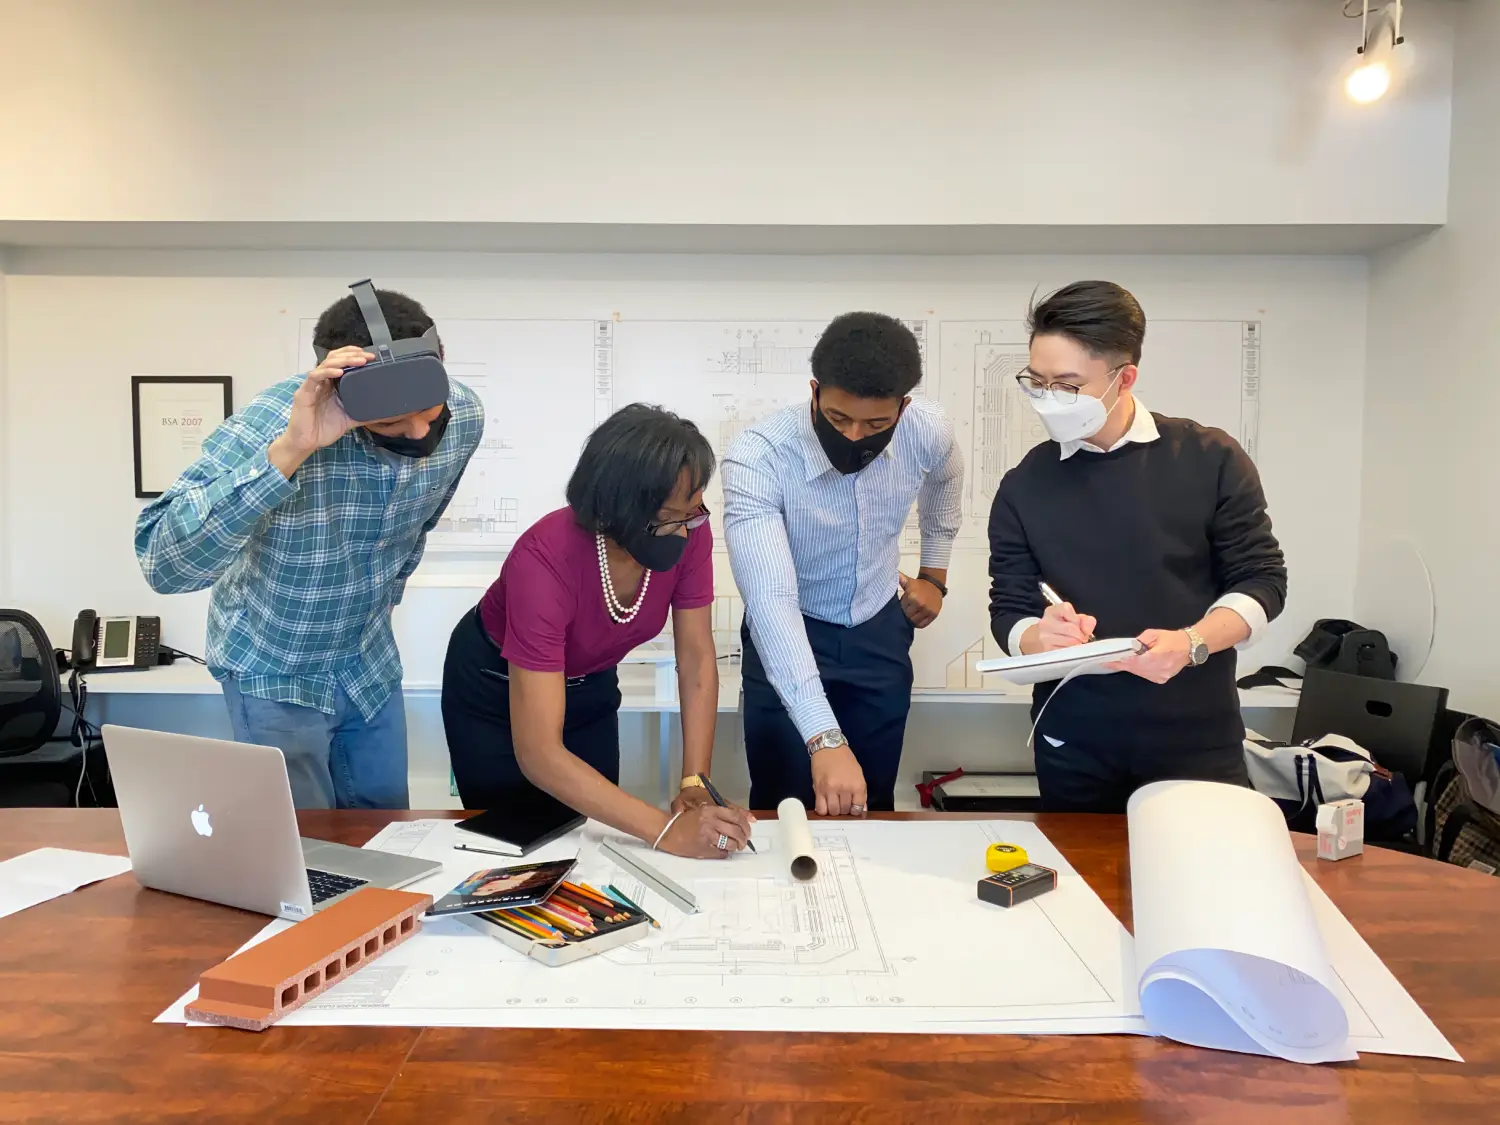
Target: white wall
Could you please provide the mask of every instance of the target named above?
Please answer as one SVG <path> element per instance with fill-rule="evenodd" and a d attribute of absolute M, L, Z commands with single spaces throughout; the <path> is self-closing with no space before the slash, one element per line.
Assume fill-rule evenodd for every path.
<path fill-rule="evenodd" d="M 524 4 L 491 0 L 257 0 L 255 4 L 165 0 L 0 0 L 7 47 L 0 89 L 0 220 L 349 221 L 798 224 L 1112 224 L 1441 223 L 1446 209 L 1452 3 L 1411 3 L 1406 30 L 1419 65 L 1401 96 L 1361 109 L 1342 100 L 1336 79 L 1358 40 L 1358 24 L 1340 17 L 1338 0 L 824 0 L 561 0 Z"/>
<path fill-rule="evenodd" d="M 296 322 L 337 297 L 349 278 L 369 274 L 418 296 L 437 317 L 495 316 L 791 318 L 828 315 L 854 306 L 902 310 L 920 292 L 934 317 L 1019 317 L 1031 292 L 1085 276 L 1114 277 L 1137 292 L 1150 318 L 1261 319 L 1264 329 L 1259 461 L 1277 532 L 1287 552 L 1291 576 L 1288 609 L 1242 666 L 1281 662 L 1315 617 L 1349 615 L 1358 529 L 1361 437 L 1346 404 L 1363 399 L 1366 281 L 1363 259 L 1209 257 L 1029 258 L 829 258 L 369 256 L 148 254 L 17 251 L 10 278 L 11 385 L 0 410 L 15 420 L 5 451 L 12 487 L 0 504 L 0 553 L 8 554 L 15 600 L 35 612 L 54 635 L 65 637 L 77 609 L 162 615 L 167 643 L 201 653 L 206 594 L 164 597 L 150 592 L 140 575 L 130 544 L 140 503 L 131 496 L 130 374 L 232 374 L 240 405 L 261 387 L 295 369 Z M 909 732 L 908 772 L 934 765 L 1029 765 L 1024 708 L 943 704 L 919 705 Z M 478 590 L 411 589 L 397 621 L 408 671 L 423 679 L 437 678 L 449 622 L 478 597 Z M 434 699 L 412 706 L 413 757 L 436 770 L 444 758 Z M 67 403 L 67 427 L 18 423 L 52 417 Z M 201 727 L 203 712 L 188 721 L 155 716 L 154 724 Z M 727 760 L 722 770 L 731 788 L 744 766 Z M 729 722 L 720 745 L 732 747 L 738 733 Z M 1151 402 L 1148 361 L 1141 392 Z M 30 471 L 46 458 L 51 472 Z M 627 746 L 640 747 L 627 725 Z"/>
<path fill-rule="evenodd" d="M 1361 581 L 1372 581 L 1371 562 L 1383 544 L 1404 539 L 1417 545 L 1432 572 L 1437 608 L 1436 642 L 1422 681 L 1450 687 L 1452 706 L 1500 718 L 1500 678 L 1494 653 L 1500 630 L 1500 601 L 1494 590 L 1500 568 L 1500 523 L 1496 519 L 1496 497 L 1500 495 L 1500 462 L 1495 437 L 1500 416 L 1500 212 L 1500 64 L 1500 0 L 1473 0 L 1462 6 L 1456 66 L 1449 226 L 1433 234 L 1379 255 L 1372 265 L 1368 380 L 1365 407 L 1366 446 Z"/>

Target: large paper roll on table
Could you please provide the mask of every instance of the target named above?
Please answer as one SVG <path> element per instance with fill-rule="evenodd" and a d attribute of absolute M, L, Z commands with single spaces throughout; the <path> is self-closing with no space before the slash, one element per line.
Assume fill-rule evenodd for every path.
<path fill-rule="evenodd" d="M 817 874 L 817 863 L 814 852 L 814 846 L 804 805 L 794 796 L 783 800 L 778 807 L 780 849 L 783 859 L 788 863 L 793 877 L 804 881 L 812 879 Z"/>

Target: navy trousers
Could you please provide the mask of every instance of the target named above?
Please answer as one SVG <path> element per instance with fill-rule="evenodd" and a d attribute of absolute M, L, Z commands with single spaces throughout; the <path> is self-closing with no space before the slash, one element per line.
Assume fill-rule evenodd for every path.
<path fill-rule="evenodd" d="M 869 621 L 851 628 L 804 617 L 807 634 L 828 701 L 865 776 L 869 811 L 891 811 L 911 697 L 913 674 L 910 652 L 914 628 L 895 598 Z M 770 811 L 789 795 L 799 798 L 810 810 L 815 804 L 810 761 L 806 744 L 772 686 L 753 643 L 747 622 L 742 625 L 743 654 L 744 732 L 751 785 L 750 808 Z"/>
<path fill-rule="evenodd" d="M 1207 780 L 1248 787 L 1250 783 L 1242 746 L 1207 748 L 1190 752 L 1133 752 L 1101 747 L 1082 747 L 1071 744 L 1054 745 L 1038 731 L 1035 742 L 1035 765 L 1043 811 L 1124 813 L 1130 796 L 1139 788 L 1159 780 Z"/>

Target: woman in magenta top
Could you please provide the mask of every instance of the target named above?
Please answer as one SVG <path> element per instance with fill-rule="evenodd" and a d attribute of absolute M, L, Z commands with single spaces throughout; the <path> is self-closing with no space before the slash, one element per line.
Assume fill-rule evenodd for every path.
<path fill-rule="evenodd" d="M 682 856 L 721 856 L 744 847 L 751 825 L 746 811 L 716 806 L 702 788 L 685 785 L 667 813 L 619 789 L 618 664 L 630 650 L 660 634 L 671 611 L 680 687 L 684 777 L 709 772 L 717 709 L 717 659 L 712 634 L 712 537 L 701 495 L 715 465 L 711 448 L 693 423 L 660 409 L 635 404 L 618 411 L 592 432 L 566 489 L 568 506 L 546 515 L 521 535 L 484 598 L 453 630 L 445 663 L 441 709 L 455 777 L 465 808 L 513 807 L 543 790 L 578 812 Z"/>

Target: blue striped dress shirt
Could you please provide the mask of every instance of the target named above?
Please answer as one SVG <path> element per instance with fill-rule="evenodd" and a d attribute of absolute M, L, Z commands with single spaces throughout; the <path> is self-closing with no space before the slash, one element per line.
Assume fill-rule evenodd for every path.
<path fill-rule="evenodd" d="M 859 472 L 845 475 L 833 468 L 816 437 L 808 403 L 789 406 L 741 432 L 723 457 L 724 527 L 732 572 L 745 603 L 750 632 L 769 679 L 804 739 L 837 727 L 807 637 L 802 616 L 851 627 L 868 621 L 897 594 L 900 537 L 914 501 L 918 506 L 922 566 L 946 570 L 961 522 L 963 463 L 950 420 L 935 405 L 914 399 L 903 413 L 887 450 Z"/>
<path fill-rule="evenodd" d="M 484 407 L 471 389 L 450 381 L 450 422 L 437 449 L 426 458 L 408 458 L 377 447 L 361 427 L 310 456 L 288 480 L 268 459 L 268 446 L 286 427 L 300 375 L 271 387 L 215 430 L 204 443 L 201 457 L 140 514 L 134 539 L 139 563 L 151 588 L 165 594 L 210 588 L 206 661 L 217 679 L 233 673 L 244 694 L 333 713 L 337 686 L 369 720 L 400 685 L 402 670 L 389 616 L 423 554 L 425 538 L 449 502 L 484 430 Z"/>

